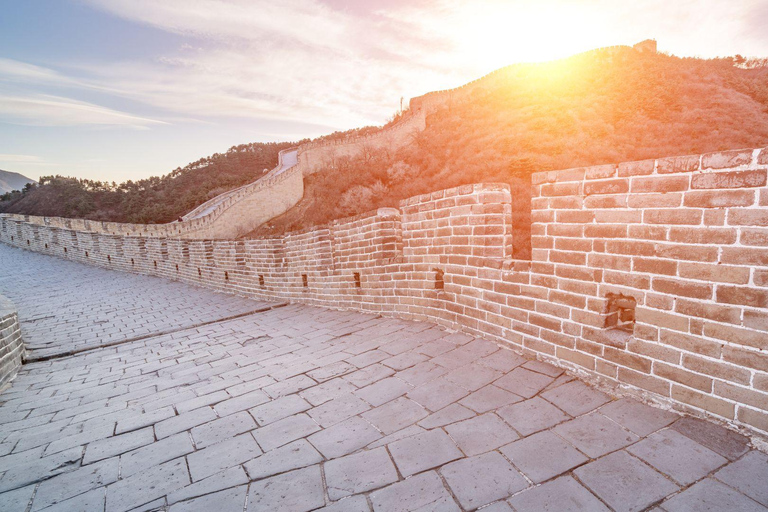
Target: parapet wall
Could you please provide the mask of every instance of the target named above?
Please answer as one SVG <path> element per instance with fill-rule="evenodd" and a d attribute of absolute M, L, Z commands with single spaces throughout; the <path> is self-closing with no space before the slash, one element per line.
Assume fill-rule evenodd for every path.
<path fill-rule="evenodd" d="M 142 237 L 85 232 L 0 217 L 0 241 L 19 247 L 99 266 L 174 279 L 250 297 L 284 300 L 334 308 L 347 308 L 412 319 L 427 320 L 499 341 L 590 378 L 680 409 L 712 416 L 768 434 L 768 148 L 538 173 L 533 176 L 532 260 L 512 260 L 512 198 L 508 184 L 470 185 L 410 198 L 400 205 L 304 231 L 258 240 L 193 240 Z"/>
<path fill-rule="evenodd" d="M 16 374 L 21 365 L 25 350 L 22 342 L 19 322 L 17 312 L 15 307 L 11 301 L 0 295 L 0 389 L 2 389 Z"/>

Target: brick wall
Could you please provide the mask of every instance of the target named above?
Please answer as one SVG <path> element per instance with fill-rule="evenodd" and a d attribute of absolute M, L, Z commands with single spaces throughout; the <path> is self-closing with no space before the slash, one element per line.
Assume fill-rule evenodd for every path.
<path fill-rule="evenodd" d="M 0 240 L 15 246 L 104 267 L 175 279 L 245 296 L 359 310 L 419 320 L 427 320 L 502 342 L 590 378 L 683 410 L 706 414 L 768 434 L 768 148 L 538 173 L 532 177 L 532 259 L 513 260 L 514 232 L 511 213 L 516 199 L 504 183 L 464 186 L 404 200 L 398 209 L 388 208 L 280 237 L 246 241 L 165 239 L 81 232 L 24 221 L 12 216 L 0 216 Z"/>
<path fill-rule="evenodd" d="M 15 375 L 21 365 L 24 354 L 24 346 L 22 342 L 19 323 L 15 307 L 9 300 L 0 295 L 0 389 L 2 389 Z"/>

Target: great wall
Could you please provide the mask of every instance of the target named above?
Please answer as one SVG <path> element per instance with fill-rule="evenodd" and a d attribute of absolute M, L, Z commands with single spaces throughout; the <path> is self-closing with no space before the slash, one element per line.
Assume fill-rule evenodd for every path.
<path fill-rule="evenodd" d="M 512 260 L 512 198 L 507 184 L 477 184 L 406 199 L 398 208 L 388 208 L 299 232 L 255 240 L 208 240 L 88 231 L 86 221 L 72 221 L 69 227 L 12 215 L 0 216 L 0 241 L 13 246 L 95 266 L 177 280 L 251 298 L 278 300 L 434 322 L 449 328 L 490 338 L 614 389 L 693 414 L 709 416 L 760 435 L 768 430 L 768 147 L 539 173 L 532 175 L 532 260 Z"/>

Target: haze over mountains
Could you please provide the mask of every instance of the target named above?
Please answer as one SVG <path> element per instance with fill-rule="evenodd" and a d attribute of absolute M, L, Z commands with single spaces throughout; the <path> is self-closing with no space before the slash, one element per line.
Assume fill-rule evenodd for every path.
<path fill-rule="evenodd" d="M 22 190 L 27 183 L 36 183 L 35 181 L 24 176 L 18 173 L 7 171 L 0 169 L 0 195 L 16 190 Z"/>
<path fill-rule="evenodd" d="M 468 183 L 507 182 L 525 192 L 531 172 L 768 145 L 768 68 L 765 59 L 746 62 L 740 57 L 713 59 L 682 58 L 654 52 L 639 52 L 629 48 L 616 52 L 593 52 L 557 62 L 511 68 L 503 80 L 493 80 L 462 101 L 454 103 L 428 117 L 426 130 L 416 136 L 411 144 L 394 151 L 370 152 L 358 158 L 342 158 L 330 167 L 305 178 L 305 196 L 298 205 L 250 236 L 296 229 L 385 206 L 395 206 L 402 198 Z M 126 222 L 168 222 L 184 214 L 213 195 L 254 179 L 277 162 L 277 152 L 292 144 L 254 144 L 233 147 L 226 153 L 213 155 L 163 177 L 115 185 L 72 179 L 41 179 L 42 186 L 0 203 L 0 211 L 41 215 L 71 216 Z"/>

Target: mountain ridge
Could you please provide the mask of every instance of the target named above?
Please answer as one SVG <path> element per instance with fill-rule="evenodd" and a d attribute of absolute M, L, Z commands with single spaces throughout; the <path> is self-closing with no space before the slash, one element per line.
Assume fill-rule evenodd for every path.
<path fill-rule="evenodd" d="M 27 183 L 37 183 L 37 182 L 19 173 L 0 169 L 0 194 L 4 194 L 16 190 L 22 190 Z"/>

